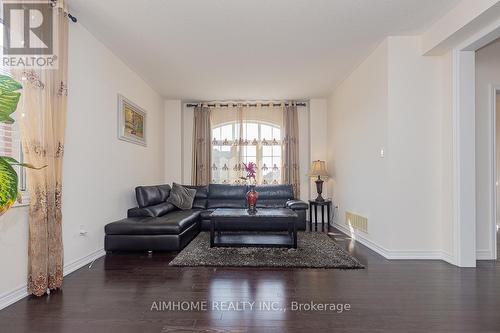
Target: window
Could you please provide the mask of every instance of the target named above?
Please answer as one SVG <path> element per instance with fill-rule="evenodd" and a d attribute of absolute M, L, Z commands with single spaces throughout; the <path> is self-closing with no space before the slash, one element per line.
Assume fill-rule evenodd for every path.
<path fill-rule="evenodd" d="M 23 162 L 22 148 L 21 145 L 19 128 L 16 123 L 12 124 L 8 124 L 0 123 L 0 156 L 12 157 L 18 161 Z M 18 166 L 14 166 L 14 170 L 15 168 L 18 173 L 19 179 L 19 187 L 20 191 L 27 191 L 26 178 L 26 172 L 24 168 Z M 15 112 L 11 117 L 16 120 Z"/>
<path fill-rule="evenodd" d="M 243 184 L 247 182 L 239 177 L 246 176 L 244 169 L 243 163 L 253 162 L 257 164 L 257 176 L 256 180 L 258 184 L 279 184 L 281 181 L 281 158 L 282 154 L 281 137 L 281 128 L 277 125 L 260 122 L 254 122 L 248 121 L 240 124 L 236 123 L 229 123 L 218 126 L 212 129 L 212 183 L 235 184 Z"/>
<path fill-rule="evenodd" d="M 22 163 L 23 161 L 22 147 L 21 143 L 19 125 L 16 119 L 20 113 L 17 111 L 10 116 L 17 122 L 13 124 L 0 123 L 0 156 L 11 157 Z M 26 169 L 15 165 L 14 169 L 18 172 L 19 180 L 19 190 L 24 193 L 27 189 L 26 173 Z M 0 75 L 4 75 L 11 76 L 8 67 L 5 67 L 0 64 Z M 3 48 L 0 44 L 0 57 L 3 55 Z M 0 24 L 0 34 L 3 34 L 3 25 Z M 26 203 L 27 198 L 23 194 L 23 203 Z"/>

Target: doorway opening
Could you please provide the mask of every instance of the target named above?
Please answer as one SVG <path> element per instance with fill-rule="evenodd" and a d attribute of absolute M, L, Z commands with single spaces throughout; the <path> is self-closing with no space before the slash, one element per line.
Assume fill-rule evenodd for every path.
<path fill-rule="evenodd" d="M 500 163 L 500 86 L 492 87 L 492 104 L 491 108 L 495 114 L 495 138 L 494 142 L 495 152 L 495 170 L 496 186 L 495 193 L 495 213 L 494 234 L 496 234 L 496 259 L 499 260 L 500 256 L 500 236 L 499 232 L 500 226 Z"/>
<path fill-rule="evenodd" d="M 497 226 L 500 221 L 500 110 L 500 105 L 497 101 L 500 94 L 500 39 L 497 38 L 476 51 L 475 58 L 475 150 L 476 196 L 475 200 L 476 206 L 476 223 L 475 230 L 476 252 L 476 260 L 496 260 L 498 247 Z"/>
<path fill-rule="evenodd" d="M 453 99 L 452 108 L 452 148 L 452 178 L 453 189 L 452 218 L 452 253 L 449 259 L 451 263 L 461 267 L 476 267 L 476 260 L 493 260 L 497 258 L 496 201 L 496 154 L 495 145 L 496 115 L 490 106 L 493 99 L 492 84 L 497 84 L 500 89 L 500 73 L 491 78 L 486 86 L 478 88 L 477 72 L 478 56 L 480 52 L 500 38 L 500 21 L 492 25 L 481 28 L 472 36 L 455 47 L 452 52 L 453 73 L 452 78 Z M 493 62 L 500 65 L 498 56 L 493 58 Z M 477 107 L 477 102 L 486 104 L 481 108 Z M 483 95 L 478 99 L 477 92 Z"/>

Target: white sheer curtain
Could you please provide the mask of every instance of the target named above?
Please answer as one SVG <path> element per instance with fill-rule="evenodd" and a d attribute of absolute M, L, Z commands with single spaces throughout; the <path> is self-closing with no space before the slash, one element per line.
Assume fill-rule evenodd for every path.
<path fill-rule="evenodd" d="M 253 162 L 257 164 L 257 184 L 282 184 L 283 170 L 283 145 L 283 131 L 285 103 L 276 105 L 272 103 L 263 102 L 263 103 L 216 104 L 215 107 L 211 107 L 212 143 L 212 183 L 245 184 L 246 180 L 239 178 L 245 175 L 243 163 Z"/>

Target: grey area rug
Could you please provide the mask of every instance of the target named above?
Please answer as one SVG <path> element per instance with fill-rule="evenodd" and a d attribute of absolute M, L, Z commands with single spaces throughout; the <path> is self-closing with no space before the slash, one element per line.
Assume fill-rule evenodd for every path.
<path fill-rule="evenodd" d="M 274 248 L 210 248 L 209 235 L 208 231 L 201 233 L 169 263 L 169 266 L 186 266 L 193 267 L 198 266 L 221 267 L 270 267 L 293 268 L 327 268 L 350 269 L 359 269 L 364 267 L 361 263 L 336 244 L 327 234 L 320 233 L 300 232 L 298 235 L 298 249 Z"/>

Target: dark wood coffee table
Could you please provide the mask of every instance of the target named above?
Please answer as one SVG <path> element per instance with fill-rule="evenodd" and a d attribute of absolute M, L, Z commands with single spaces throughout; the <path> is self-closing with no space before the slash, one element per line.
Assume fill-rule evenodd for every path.
<path fill-rule="evenodd" d="M 284 208 L 268 209 L 261 208 L 255 214 L 251 214 L 245 209 L 216 209 L 210 216 L 211 220 L 210 235 L 210 247 L 276 247 L 297 248 L 297 222 L 298 216 L 293 210 Z M 277 232 L 287 231 L 287 234 L 278 234 Z"/>

